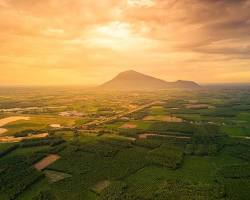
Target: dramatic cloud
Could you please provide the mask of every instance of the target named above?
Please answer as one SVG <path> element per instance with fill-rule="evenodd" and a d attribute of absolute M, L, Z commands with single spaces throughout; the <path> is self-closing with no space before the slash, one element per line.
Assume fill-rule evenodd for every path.
<path fill-rule="evenodd" d="M 105 81 L 120 71 L 133 68 L 142 72 L 149 73 L 167 80 L 188 79 L 200 82 L 246 82 L 250 80 L 250 0 L 124 0 L 103 0 L 96 2 L 89 0 L 0 0 L 0 64 L 1 74 L 0 83 L 5 84 L 95 84 Z"/>

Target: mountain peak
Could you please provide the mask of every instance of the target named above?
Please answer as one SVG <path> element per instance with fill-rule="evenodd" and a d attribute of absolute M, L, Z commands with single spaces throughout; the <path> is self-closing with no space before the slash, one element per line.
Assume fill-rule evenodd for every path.
<path fill-rule="evenodd" d="M 119 74 L 123 74 L 136 73 L 140 73 L 134 70 L 127 70 L 122 72 Z"/>
<path fill-rule="evenodd" d="M 104 89 L 119 90 L 157 90 L 161 89 L 178 88 L 196 88 L 200 86 L 194 82 L 190 81 L 181 81 L 181 80 L 174 82 L 167 82 L 163 80 L 147 75 L 138 72 L 133 70 L 128 70 L 118 74 L 116 77 L 100 86 L 100 88 Z"/>
<path fill-rule="evenodd" d="M 124 71 L 118 74 L 118 76 L 125 76 L 138 75 L 144 75 L 134 70 L 126 70 L 128 71 Z"/>

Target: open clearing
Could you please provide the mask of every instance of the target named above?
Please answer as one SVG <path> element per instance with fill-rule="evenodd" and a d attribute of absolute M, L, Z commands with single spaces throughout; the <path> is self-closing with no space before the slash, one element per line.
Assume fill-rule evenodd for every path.
<path fill-rule="evenodd" d="M 59 124 L 50 124 L 49 126 L 53 128 L 61 128 L 61 125 Z"/>
<path fill-rule="evenodd" d="M 10 143 L 19 142 L 25 139 L 31 139 L 44 138 L 48 136 L 48 133 L 40 133 L 42 134 L 38 134 L 32 135 L 34 134 L 29 134 L 28 136 L 24 137 L 20 137 L 8 136 L 0 137 L 0 143 L 4 142 L 2 143 L 8 142 Z"/>
<path fill-rule="evenodd" d="M 60 156 L 55 154 L 51 154 L 41 160 L 35 164 L 34 163 L 34 168 L 38 170 L 39 171 L 41 171 L 51 164 L 58 160 L 59 158 L 60 160 Z"/>
<path fill-rule="evenodd" d="M 93 188 L 93 191 L 97 192 L 95 193 L 100 193 L 106 188 L 110 185 L 110 181 L 106 180 L 102 181 L 101 181 L 96 184 Z"/>
<path fill-rule="evenodd" d="M 132 129 L 137 128 L 137 125 L 133 124 L 131 124 L 127 123 L 123 125 L 119 128 L 128 129 Z"/>
<path fill-rule="evenodd" d="M 9 117 L 0 119 L 0 127 L 1 127 L 9 123 L 21 120 L 30 120 L 30 117 L 18 116 L 11 116 L 13 117 Z"/>
<path fill-rule="evenodd" d="M 52 170 L 45 170 L 43 171 L 46 177 L 49 178 L 50 182 L 55 183 L 53 182 L 57 182 L 64 179 L 72 177 L 72 175 L 65 173 Z"/>
<path fill-rule="evenodd" d="M 30 120 L 30 117 L 18 116 L 11 116 L 13 117 L 9 117 L 0 119 L 0 131 L 0 135 L 7 132 L 8 130 L 9 129 L 1 128 L 2 127 L 12 122 L 18 121 L 21 120 Z M 1 141 L 1 137 L 0 139 Z"/>
<path fill-rule="evenodd" d="M 183 119 L 172 116 L 168 116 L 167 114 L 167 116 L 163 115 L 159 115 L 155 116 L 147 116 L 142 119 L 145 121 L 157 121 L 172 122 L 181 122 L 185 121 Z"/>
<path fill-rule="evenodd" d="M 0 135 L 8 131 L 8 130 L 4 128 L 0 128 Z"/>
<path fill-rule="evenodd" d="M 187 140 L 191 139 L 191 137 L 185 136 L 178 136 L 168 135 L 164 135 L 149 133 L 143 133 L 145 134 L 140 134 L 139 137 L 139 139 L 147 139 L 149 137 L 155 137 L 153 136 L 158 137 L 168 138 L 183 139 L 189 139 Z"/>

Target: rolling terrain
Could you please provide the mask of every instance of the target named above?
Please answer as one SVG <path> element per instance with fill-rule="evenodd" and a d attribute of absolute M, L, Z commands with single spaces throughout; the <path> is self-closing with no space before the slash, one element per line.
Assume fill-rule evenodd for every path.
<path fill-rule="evenodd" d="M 0 138 L 12 137 L 10 141 L 0 141 L 0 200 L 77 200 L 81 199 L 92 200 L 161 200 L 165 199 L 202 200 L 249 200 L 250 177 L 249 173 L 250 163 L 250 114 L 250 90 L 225 89 L 195 90 L 185 93 L 181 90 L 166 90 L 126 92 L 118 91 L 97 91 L 72 88 L 57 88 L 51 89 L 31 88 L 12 88 L 12 92 L 0 90 L 0 112 L 1 128 L 6 131 L 1 134 Z"/>

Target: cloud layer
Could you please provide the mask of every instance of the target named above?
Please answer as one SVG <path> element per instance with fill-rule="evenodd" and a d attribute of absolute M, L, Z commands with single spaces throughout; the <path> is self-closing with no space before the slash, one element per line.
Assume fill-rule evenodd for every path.
<path fill-rule="evenodd" d="M 33 0 L 0 0 L 0 66 L 2 75 L 0 79 L 0 83 L 7 84 L 96 84 L 107 80 L 120 71 L 132 68 L 139 71 L 151 74 L 167 80 L 188 79 L 200 82 L 250 82 L 250 0 L 124 0 L 103 0 L 95 3 L 91 0 L 45 0 L 41 1 Z"/>

